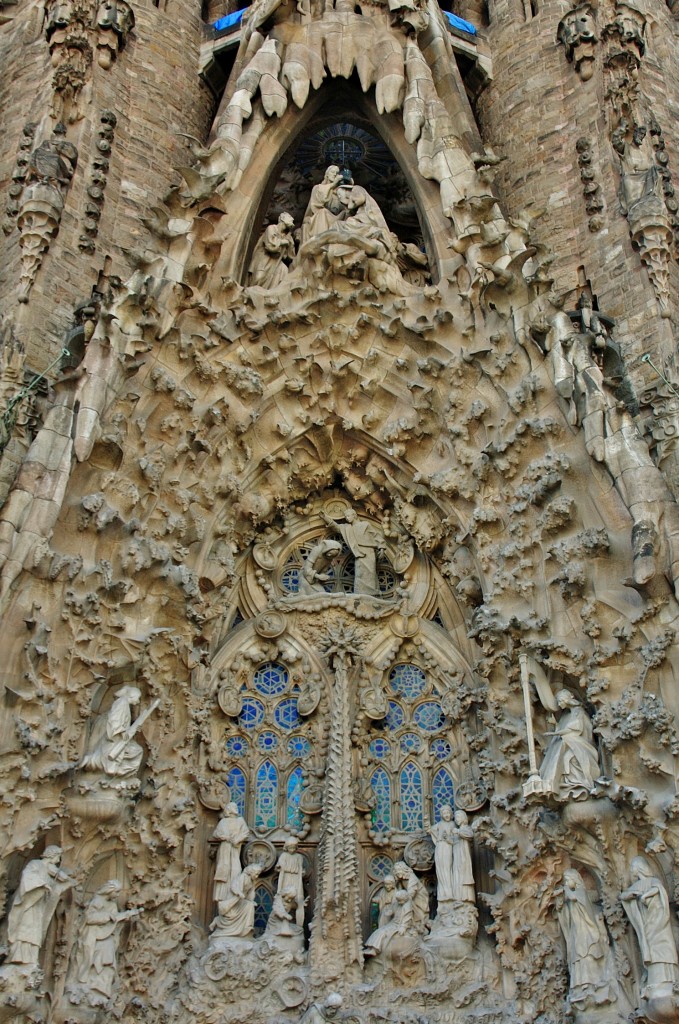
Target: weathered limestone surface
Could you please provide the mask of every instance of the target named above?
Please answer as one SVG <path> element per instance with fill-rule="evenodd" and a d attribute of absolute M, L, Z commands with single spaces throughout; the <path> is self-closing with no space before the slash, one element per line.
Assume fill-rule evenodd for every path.
<path fill-rule="evenodd" d="M 679 958 L 676 941 L 679 564 L 674 341 L 677 213 L 671 186 L 677 151 L 672 6 L 463 3 L 458 14 L 487 24 L 478 39 L 449 26 L 436 1 L 257 0 L 218 59 L 233 65 L 223 94 L 215 97 L 198 73 L 203 14 L 195 5 L 65 2 L 0 4 L 3 220 L 0 340 L 0 633 L 4 663 L 0 744 L 1 1020 L 147 1024 L 370 1024 L 679 1022 Z"/>

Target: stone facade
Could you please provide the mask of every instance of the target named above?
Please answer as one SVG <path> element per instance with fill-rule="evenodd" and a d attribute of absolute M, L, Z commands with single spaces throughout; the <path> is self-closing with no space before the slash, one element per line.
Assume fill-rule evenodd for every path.
<path fill-rule="evenodd" d="M 676 942 L 679 532 L 675 345 L 677 256 L 675 15 L 671 5 L 463 0 L 452 16 L 432 0 L 257 0 L 239 19 L 232 3 L 21 2 L 0 4 L 0 176 L 4 206 L 0 292 L 0 592 L 4 709 L 0 722 L 3 845 L 0 1004 L 4 1021 L 246 1024 L 543 1022 L 679 1022 L 679 959 Z"/>

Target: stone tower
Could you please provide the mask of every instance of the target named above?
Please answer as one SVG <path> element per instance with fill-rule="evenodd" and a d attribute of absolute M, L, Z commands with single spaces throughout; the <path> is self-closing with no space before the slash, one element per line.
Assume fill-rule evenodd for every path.
<path fill-rule="evenodd" d="M 4 663 L 0 741 L 3 906 L 0 999 L 1 1020 L 53 1024 L 324 1024 L 529 1024 L 679 1023 L 679 958 L 676 945 L 679 561 L 677 303 L 677 23 L 670 2 L 600 0 L 570 8 L 565 0 L 462 0 L 453 12 L 433 0 L 257 0 L 243 11 L 222 0 L 44 0 L 0 1 L 1 180 L 4 208 L 0 286 L 0 631 Z"/>

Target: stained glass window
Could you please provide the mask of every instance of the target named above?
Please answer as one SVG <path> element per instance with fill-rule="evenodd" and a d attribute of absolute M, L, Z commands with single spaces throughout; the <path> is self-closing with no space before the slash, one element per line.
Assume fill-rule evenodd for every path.
<path fill-rule="evenodd" d="M 384 719 L 386 727 L 391 730 L 397 730 L 403 725 L 404 719 L 404 715 L 403 711 L 399 705 L 392 701 L 389 701 L 389 707 L 388 712 Z"/>
<path fill-rule="evenodd" d="M 421 695 L 426 687 L 426 676 L 420 668 L 413 664 L 405 663 L 394 666 L 389 675 L 389 682 L 394 693 L 408 700 L 412 700 Z"/>
<path fill-rule="evenodd" d="M 439 703 L 434 701 L 428 701 L 420 704 L 414 709 L 413 716 L 414 723 L 426 732 L 435 732 L 442 728 L 445 723 L 445 716 Z"/>
<path fill-rule="evenodd" d="M 408 832 L 423 830 L 423 792 L 422 773 L 414 762 L 407 762 L 401 769 L 400 777 L 401 828 Z"/>
<path fill-rule="evenodd" d="M 255 889 L 255 903 L 254 932 L 255 936 L 261 935 L 265 929 L 272 909 L 273 901 L 273 897 L 271 892 L 267 886 L 261 885 Z"/>
<path fill-rule="evenodd" d="M 449 758 L 451 754 L 451 744 L 446 740 L 441 738 L 437 738 L 431 741 L 431 752 L 436 759 L 441 760 Z"/>
<path fill-rule="evenodd" d="M 240 816 L 245 816 L 246 780 L 243 771 L 234 765 L 227 773 L 226 780 L 230 794 L 230 801 L 236 803 Z"/>
<path fill-rule="evenodd" d="M 299 735 L 294 735 L 288 740 L 287 749 L 292 756 L 301 758 L 306 757 L 311 753 L 312 747 L 310 742 L 306 737 Z"/>
<path fill-rule="evenodd" d="M 255 828 L 271 829 L 277 826 L 278 774 L 275 766 L 271 761 L 267 760 L 262 763 L 257 771 L 255 797 Z"/>
<path fill-rule="evenodd" d="M 262 722 L 264 715 L 264 706 L 261 701 L 251 698 L 247 698 L 243 701 L 241 713 L 238 718 L 239 724 L 244 728 L 249 729 L 253 729 Z"/>
<path fill-rule="evenodd" d="M 264 696 L 274 696 L 283 692 L 288 684 L 288 673 L 285 667 L 279 663 L 269 662 L 259 667 L 254 674 L 253 683 L 256 690 Z"/>
<path fill-rule="evenodd" d="M 298 766 L 293 769 L 288 778 L 287 791 L 287 823 L 295 828 L 300 828 L 303 823 L 303 815 L 299 808 L 300 801 L 303 789 L 303 775 L 301 767 Z"/>
<path fill-rule="evenodd" d="M 258 734 L 257 740 L 257 744 L 260 750 L 266 752 L 275 750 L 278 746 L 278 739 L 277 735 L 269 730 L 266 730 Z"/>
<path fill-rule="evenodd" d="M 297 708 L 297 700 L 294 698 L 287 698 L 279 703 L 276 708 L 274 714 L 275 721 L 278 726 L 286 730 L 294 729 L 300 725 L 300 717 Z"/>
<path fill-rule="evenodd" d="M 379 854 L 372 857 L 368 866 L 368 873 L 370 877 L 377 879 L 382 879 L 391 873 L 393 866 L 393 859 L 386 854 Z"/>
<path fill-rule="evenodd" d="M 440 821 L 440 815 L 441 807 L 448 805 L 454 808 L 454 787 L 452 778 L 450 774 L 445 768 L 441 768 L 435 773 L 432 783 L 432 796 L 435 822 Z"/>
<path fill-rule="evenodd" d="M 400 748 L 403 753 L 419 752 L 422 747 L 422 741 L 419 736 L 411 732 L 403 735 L 400 740 Z"/>
<path fill-rule="evenodd" d="M 301 570 L 299 566 L 293 566 L 291 565 L 284 568 L 281 575 L 281 583 L 282 587 L 286 592 L 294 594 L 299 593 L 299 575 Z"/>
<path fill-rule="evenodd" d="M 370 742 L 369 750 L 374 758 L 381 759 L 387 756 L 390 752 L 391 747 L 388 741 L 382 737 L 378 737 Z"/>
<path fill-rule="evenodd" d="M 228 755 L 233 758 L 239 758 L 245 755 L 249 749 L 249 743 L 245 736 L 236 735 L 227 738 L 225 745 L 226 750 Z"/>
<path fill-rule="evenodd" d="M 375 831 L 379 832 L 388 830 L 391 825 L 391 790 L 389 777 L 387 773 L 382 767 L 378 767 L 373 773 L 371 780 L 371 785 L 375 798 L 376 803 L 373 812 L 373 819 L 372 824 Z"/>

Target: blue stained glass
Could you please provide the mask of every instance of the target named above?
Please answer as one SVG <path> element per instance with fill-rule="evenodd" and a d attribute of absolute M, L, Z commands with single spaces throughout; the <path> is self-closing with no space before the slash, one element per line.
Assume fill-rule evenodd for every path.
<path fill-rule="evenodd" d="M 434 821 L 439 822 L 441 808 L 447 804 L 454 809 L 454 787 L 452 778 L 446 769 L 442 768 L 434 775 L 432 783 L 433 806 L 434 812 Z"/>
<path fill-rule="evenodd" d="M 418 767 L 413 762 L 407 762 L 401 772 L 400 781 L 401 828 L 406 832 L 421 831 L 423 827 L 423 792 L 422 775 Z"/>
<path fill-rule="evenodd" d="M 422 703 L 415 708 L 413 715 L 413 719 L 414 723 L 426 732 L 436 732 L 444 726 L 445 722 L 445 716 L 438 702 L 430 701 Z"/>
<path fill-rule="evenodd" d="M 275 750 L 278 746 L 278 737 L 272 732 L 267 730 L 260 733 L 257 738 L 257 744 L 260 750 L 266 752 Z"/>
<path fill-rule="evenodd" d="M 312 747 L 310 742 L 306 737 L 299 735 L 295 735 L 290 738 L 287 745 L 289 753 L 295 757 L 307 757 L 311 752 Z"/>
<path fill-rule="evenodd" d="M 449 758 L 452 752 L 450 743 L 446 740 L 441 738 L 438 738 L 431 741 L 431 752 L 436 759 L 441 760 Z"/>
<path fill-rule="evenodd" d="M 227 773 L 226 780 L 230 794 L 230 801 L 236 803 L 239 815 L 245 816 L 246 780 L 243 771 L 239 768 L 234 766 Z"/>
<path fill-rule="evenodd" d="M 243 701 L 241 713 L 238 718 L 238 722 L 243 728 L 252 729 L 259 725 L 263 719 L 264 715 L 264 706 L 261 701 L 251 698 L 247 698 Z"/>
<path fill-rule="evenodd" d="M 300 568 L 297 566 L 289 566 L 284 568 L 281 577 L 281 583 L 282 587 L 286 592 L 294 594 L 299 593 L 299 580 Z"/>
<path fill-rule="evenodd" d="M 422 741 L 419 736 L 413 733 L 405 733 L 400 740 L 400 746 L 403 753 L 419 752 L 422 746 Z"/>
<path fill-rule="evenodd" d="M 303 775 L 301 767 L 297 766 L 290 774 L 288 778 L 287 793 L 287 823 L 296 829 L 302 826 L 304 818 L 303 814 L 300 810 L 299 805 L 303 789 Z"/>
<path fill-rule="evenodd" d="M 427 680 L 424 672 L 418 667 L 412 664 L 406 663 L 394 666 L 389 675 L 389 682 L 394 692 L 408 700 L 412 700 L 421 695 L 426 687 Z"/>
<path fill-rule="evenodd" d="M 287 730 L 291 730 L 299 726 L 301 721 L 297 708 L 297 700 L 294 698 L 289 698 L 280 702 L 275 709 L 274 716 L 276 724 L 283 729 Z"/>
<path fill-rule="evenodd" d="M 442 619 L 440 611 L 437 609 L 431 620 L 433 622 L 439 625 L 440 627 L 445 628 L 444 623 Z"/>
<path fill-rule="evenodd" d="M 403 725 L 404 719 L 404 715 L 403 711 L 399 705 L 392 701 L 389 701 L 389 709 L 384 721 L 388 729 L 393 730 L 397 730 Z"/>
<path fill-rule="evenodd" d="M 278 781 L 278 774 L 276 768 L 272 762 L 268 760 L 261 764 L 257 772 L 255 798 L 255 827 L 269 829 L 276 827 L 277 823 Z"/>
<path fill-rule="evenodd" d="M 381 759 L 385 757 L 390 753 L 391 747 L 387 740 L 381 737 L 378 737 L 370 742 L 369 749 L 372 756 L 378 759 Z"/>
<path fill-rule="evenodd" d="M 265 696 L 274 696 L 283 692 L 287 686 L 288 682 L 288 674 L 287 670 L 283 665 L 273 662 L 269 662 L 259 667 L 254 674 L 253 685 L 257 691 Z"/>
<path fill-rule="evenodd" d="M 373 812 L 372 826 L 376 832 L 386 831 L 391 825 L 391 790 L 389 777 L 383 768 L 378 767 L 372 775 L 371 784 L 376 803 Z"/>
<path fill-rule="evenodd" d="M 227 738 L 225 745 L 226 750 L 228 755 L 233 758 L 239 758 L 245 755 L 249 749 L 249 741 L 243 736 L 237 735 L 239 736 L 232 736 Z"/>
<path fill-rule="evenodd" d="M 255 903 L 254 932 L 255 936 L 261 935 L 265 929 L 272 909 L 273 901 L 273 897 L 271 892 L 266 886 L 260 885 L 255 890 Z"/>
<path fill-rule="evenodd" d="M 392 858 L 385 854 L 379 854 L 371 858 L 368 867 L 368 872 L 371 877 L 378 879 L 382 879 L 391 873 L 393 866 L 393 862 Z"/>

